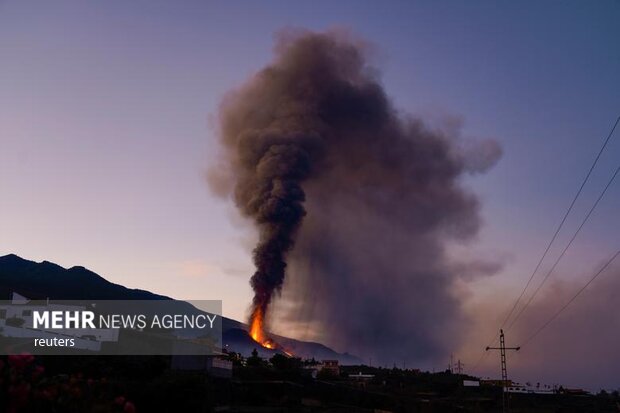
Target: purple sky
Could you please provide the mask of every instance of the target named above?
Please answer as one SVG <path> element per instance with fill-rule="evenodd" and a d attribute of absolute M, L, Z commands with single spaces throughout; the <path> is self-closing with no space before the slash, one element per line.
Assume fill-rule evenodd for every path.
<path fill-rule="evenodd" d="M 213 119 L 222 96 L 270 60 L 274 33 L 289 26 L 320 30 L 342 26 L 373 43 L 375 64 L 381 69 L 385 87 L 399 109 L 437 121 L 460 117 L 464 136 L 497 139 L 505 149 L 502 161 L 488 174 L 466 183 L 481 195 L 485 225 L 476 243 L 458 249 L 458 254 L 499 259 L 506 264 L 498 275 L 478 279 L 464 287 L 473 312 L 489 297 L 499 295 L 511 301 L 527 279 L 620 109 L 619 1 L 584 2 L 416 2 L 313 2 L 291 6 L 290 2 L 161 2 L 157 1 L 53 2 L 0 1 L 0 254 L 15 253 L 31 260 L 50 260 L 65 266 L 83 265 L 116 282 L 184 299 L 223 299 L 225 315 L 243 320 L 251 295 L 248 279 L 253 270 L 249 254 L 255 236 L 230 205 L 210 194 L 204 174 L 217 155 Z M 620 245 L 620 185 L 614 185 L 556 272 L 567 282 L 581 283 L 601 261 Z M 551 255 L 561 247 L 620 159 L 620 136 L 616 136 L 609 146 Z M 473 355 L 482 345 L 473 337 L 462 352 Z M 589 382 L 618 385 L 594 378 Z"/>

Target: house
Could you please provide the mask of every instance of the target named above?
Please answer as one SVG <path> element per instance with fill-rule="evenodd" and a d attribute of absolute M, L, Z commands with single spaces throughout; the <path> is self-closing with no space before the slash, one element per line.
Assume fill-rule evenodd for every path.
<path fill-rule="evenodd" d="M 338 376 L 340 373 L 338 360 L 323 360 L 323 361 L 320 367 L 320 372 L 324 374 L 326 373 L 331 375 Z"/>
<path fill-rule="evenodd" d="M 560 393 L 570 395 L 584 396 L 590 394 L 588 391 L 580 388 L 566 388 L 560 387 L 559 392 Z"/>
<path fill-rule="evenodd" d="M 102 329 L 68 328 L 57 329 L 42 327 L 34 328 L 33 317 L 33 311 L 79 312 L 86 309 L 85 306 L 55 303 L 49 303 L 49 301 L 33 301 L 13 291 L 11 301 L 0 304 L 0 331 L 4 337 L 23 339 L 71 339 L 73 349 L 86 350 L 100 352 L 102 342 L 118 342 L 119 333 L 118 329 Z"/>
<path fill-rule="evenodd" d="M 480 385 L 483 386 L 490 386 L 499 387 L 512 386 L 516 384 L 511 380 L 509 380 L 505 382 L 503 380 L 495 379 L 487 379 L 483 380 L 480 380 Z"/>
<path fill-rule="evenodd" d="M 233 362 L 219 356 L 191 355 L 172 355 L 171 366 L 172 370 L 193 371 L 205 371 L 212 377 L 224 378 L 228 379 L 232 378 Z"/>

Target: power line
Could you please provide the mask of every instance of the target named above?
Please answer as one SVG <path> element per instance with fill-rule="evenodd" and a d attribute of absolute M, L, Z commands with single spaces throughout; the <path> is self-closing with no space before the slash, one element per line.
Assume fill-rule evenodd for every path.
<path fill-rule="evenodd" d="M 475 372 L 478 366 L 480 365 L 482 361 L 489 353 L 485 351 L 483 351 L 480 356 L 479 358 L 473 366 L 471 370 L 471 372 Z"/>
<path fill-rule="evenodd" d="M 599 269 L 579 291 L 566 303 L 550 318 L 538 329 L 531 335 L 522 343 L 521 347 L 525 346 L 558 317 L 579 295 L 611 264 L 620 254 L 620 248 L 603 266 L 600 270 Z"/>
<path fill-rule="evenodd" d="M 473 366 L 471 370 L 473 372 L 477 371 L 476 370 L 489 353 L 484 349 L 483 349 L 480 355 L 480 356 L 476 362 Z M 500 337 L 500 335 L 499 330 L 494 336 L 487 347 L 490 347 L 494 345 Z"/>
<path fill-rule="evenodd" d="M 561 221 L 544 251 L 534 270 L 530 276 L 525 286 L 505 319 L 499 328 L 503 328 L 515 310 L 541 265 L 569 215 L 582 191 L 590 177 L 603 152 L 611 138 L 620 120 L 620 116 L 619 115 L 592 164 L 578 190 L 571 202 Z"/>
<path fill-rule="evenodd" d="M 578 228 L 574 233 L 572 237 L 560 254 L 537 288 L 509 325 L 507 329 L 510 329 L 524 312 L 536 296 L 552 273 L 558 264 L 572 244 L 581 230 L 584 226 L 611 185 L 614 181 L 620 171 L 620 166 L 618 166 L 614 173 L 595 202 L 590 209 Z"/>
<path fill-rule="evenodd" d="M 514 312 L 520 301 L 524 295 L 545 258 L 563 226 L 568 216 L 572 210 L 577 200 L 590 177 L 601 156 L 614 133 L 617 126 L 620 121 L 620 116 L 618 116 L 609 133 L 603 143 L 578 190 L 571 202 L 560 223 L 556 229 L 551 239 L 545 249 L 541 257 L 523 289 L 512 307 L 503 321 L 500 325 L 500 329 L 503 328 Z M 474 371 L 482 361 L 486 353 L 484 350 L 472 369 Z M 498 332 L 487 346 L 493 346 L 499 337 Z M 515 323 L 511 323 L 511 326 Z M 519 315 L 523 312 L 521 311 Z"/>

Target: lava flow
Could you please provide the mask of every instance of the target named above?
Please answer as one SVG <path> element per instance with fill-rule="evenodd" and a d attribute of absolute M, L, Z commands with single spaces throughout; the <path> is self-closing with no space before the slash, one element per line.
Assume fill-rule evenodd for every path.
<path fill-rule="evenodd" d="M 264 330 L 264 316 L 261 310 L 258 307 L 252 315 L 251 325 L 249 333 L 253 340 L 260 344 L 264 347 L 272 349 L 273 348 L 272 344 L 273 344 L 272 340 L 265 337 Z"/>
<path fill-rule="evenodd" d="M 249 334 L 252 338 L 255 341 L 265 348 L 275 350 L 279 350 L 291 358 L 293 354 L 286 350 L 280 345 L 270 338 L 266 337 L 264 331 L 264 315 L 260 309 L 256 309 L 252 316 Z"/>

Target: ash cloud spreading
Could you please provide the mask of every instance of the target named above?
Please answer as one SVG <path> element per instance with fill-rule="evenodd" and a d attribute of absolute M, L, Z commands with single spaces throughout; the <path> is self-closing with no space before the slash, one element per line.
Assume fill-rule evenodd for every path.
<path fill-rule="evenodd" d="M 463 151 L 456 137 L 428 128 L 420 119 L 398 115 L 379 81 L 377 70 L 367 63 L 364 47 L 350 37 L 332 33 L 299 32 L 280 36 L 274 61 L 225 98 L 220 109 L 220 135 L 224 150 L 222 163 L 215 172 L 213 186 L 230 191 L 241 213 L 253 220 L 260 238 L 254 252 L 255 273 L 250 281 L 255 293 L 251 311 L 269 315 L 271 301 L 284 289 L 277 317 L 318 326 L 319 336 L 328 343 L 380 362 L 430 360 L 444 356 L 462 322 L 459 300 L 450 292 L 456 276 L 445 254 L 448 241 L 465 241 L 475 236 L 480 225 L 478 199 L 462 187 L 463 175 L 483 172 L 494 164 L 502 152 L 494 141 L 485 141 L 482 154 L 470 145 Z"/>

